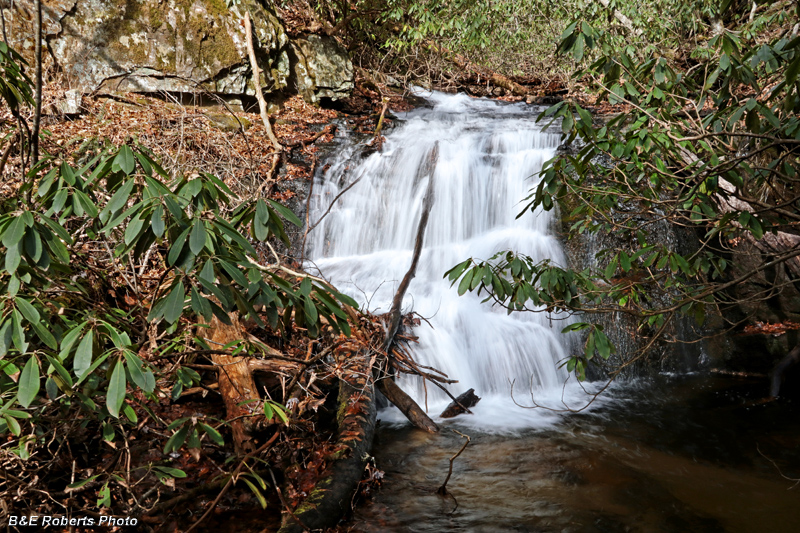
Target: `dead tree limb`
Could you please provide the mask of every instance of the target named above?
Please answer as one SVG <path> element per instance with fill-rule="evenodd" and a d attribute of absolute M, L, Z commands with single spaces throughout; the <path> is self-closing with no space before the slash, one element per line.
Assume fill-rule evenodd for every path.
<path fill-rule="evenodd" d="M 449 470 L 446 479 L 437 491 L 437 494 L 443 495 L 447 495 L 448 493 L 446 486 L 452 474 L 454 460 L 461 455 L 461 454 L 466 448 L 472 439 L 467 435 L 463 434 L 456 430 L 452 431 L 457 434 L 466 439 L 466 441 L 459 451 L 455 455 L 450 458 L 449 465 Z"/>
<path fill-rule="evenodd" d="M 438 142 L 429 155 L 426 165 L 426 170 L 429 176 L 428 185 L 422 208 L 422 212 L 418 226 L 411 265 L 402 280 L 395 294 L 389 316 L 388 328 L 383 346 L 384 353 L 389 354 L 401 321 L 401 306 L 406 291 L 415 275 L 421 252 L 430 211 L 434 201 L 434 174 L 438 153 Z"/>
<path fill-rule="evenodd" d="M 438 155 L 438 144 L 436 144 L 428 157 L 426 170 L 429 176 L 428 185 L 422 208 L 422 212 L 418 226 L 411 265 L 402 280 L 395 294 L 389 316 L 387 330 L 382 349 L 389 359 L 386 365 L 391 365 L 391 354 L 401 319 L 401 306 L 406 291 L 415 274 L 421 252 L 430 211 L 434 201 L 434 174 L 436 162 Z M 380 376 L 376 384 L 378 388 L 390 402 L 400 409 L 415 426 L 428 432 L 437 432 L 439 428 L 422 409 L 418 406 L 414 400 L 398 387 L 390 377 Z"/>
<path fill-rule="evenodd" d="M 394 405 L 401 411 L 412 424 L 418 428 L 430 433 L 435 433 L 439 431 L 439 427 L 421 408 L 418 404 L 395 383 L 390 377 L 386 376 L 376 382 L 376 386 L 381 393 Z"/>
<path fill-rule="evenodd" d="M 467 413 L 472 414 L 468 407 L 473 407 L 482 399 L 476 395 L 472 387 L 468 391 L 455 398 L 440 415 L 443 418 L 452 418 L 458 415 L 466 412 Z"/>
<path fill-rule="evenodd" d="M 383 136 L 381 135 L 381 131 L 383 126 L 385 115 L 388 108 L 389 103 L 389 99 L 383 96 L 382 101 L 382 107 L 378 122 L 375 130 L 373 139 L 372 144 L 378 151 L 382 151 L 383 140 Z"/>
<path fill-rule="evenodd" d="M 245 22 L 247 50 L 253 76 L 253 83 L 255 95 L 258 101 L 260 114 L 265 130 L 274 150 L 273 158 L 273 162 L 266 181 L 270 181 L 274 175 L 284 147 L 279 142 L 272 129 L 268 112 L 267 105 L 262 92 L 260 78 L 260 71 L 254 49 L 251 22 L 249 12 L 245 11 Z"/>
<path fill-rule="evenodd" d="M 330 212 L 335 203 L 339 200 L 339 198 L 354 186 L 363 178 L 363 174 L 360 176 L 341 191 L 335 196 L 324 213 L 305 231 L 304 236 L 303 246 L 305 246 L 305 239 L 308 233 L 317 227 L 318 225 Z"/>

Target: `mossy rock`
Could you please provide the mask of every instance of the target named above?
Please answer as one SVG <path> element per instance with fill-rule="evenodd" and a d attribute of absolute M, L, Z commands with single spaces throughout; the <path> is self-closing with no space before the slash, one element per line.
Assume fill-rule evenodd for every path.
<path fill-rule="evenodd" d="M 243 0 L 229 9 L 224 0 L 68 0 L 52 16 L 49 46 L 55 60 L 64 70 L 72 87 L 87 91 L 158 92 L 162 91 L 195 92 L 210 91 L 223 94 L 254 94 L 242 21 L 246 11 L 251 14 L 258 58 L 263 74 L 261 88 L 270 91 L 281 90 L 287 86 L 289 67 L 287 51 L 289 40 L 271 5 L 252 0 Z M 32 4 L 32 0 L 19 1 Z"/>
<path fill-rule="evenodd" d="M 206 113 L 206 116 L 213 125 L 223 132 L 239 132 L 241 129 L 248 130 L 252 125 L 251 121 L 243 117 L 237 117 L 231 114 L 213 113 Z"/>

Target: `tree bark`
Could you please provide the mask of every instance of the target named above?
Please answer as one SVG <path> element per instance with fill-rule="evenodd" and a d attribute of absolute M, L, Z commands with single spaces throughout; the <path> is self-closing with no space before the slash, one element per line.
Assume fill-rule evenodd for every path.
<path fill-rule="evenodd" d="M 211 358 L 218 371 L 219 392 L 222 396 L 226 409 L 226 416 L 233 434 L 235 452 L 238 456 L 243 456 L 256 450 L 252 435 L 253 424 L 252 419 L 261 400 L 246 357 L 217 354 L 212 354 Z M 210 327 L 199 332 L 209 345 L 221 347 L 229 343 L 243 338 L 244 332 L 239 322 L 237 313 L 233 312 L 229 314 L 232 325 L 223 324 L 215 315 L 211 320 Z"/>
<path fill-rule="evenodd" d="M 386 377 L 377 381 L 376 385 L 379 391 L 394 405 L 401 411 L 412 424 L 418 428 L 430 433 L 435 433 L 439 431 L 439 427 L 419 406 L 411 397 L 406 394 L 390 377 Z"/>

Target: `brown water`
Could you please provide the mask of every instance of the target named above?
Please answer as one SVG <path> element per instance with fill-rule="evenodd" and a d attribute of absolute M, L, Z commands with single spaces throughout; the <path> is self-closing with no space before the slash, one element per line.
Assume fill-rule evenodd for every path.
<path fill-rule="evenodd" d="M 458 423 L 445 426 L 440 434 L 430 435 L 407 427 L 381 428 L 375 445 L 377 466 L 386 472 L 384 487 L 371 501 L 358 507 L 352 522 L 352 532 L 433 532 L 454 531 L 487 532 L 747 532 L 794 533 L 800 530 L 800 485 L 784 477 L 800 478 L 800 405 L 797 398 L 759 404 L 765 383 L 708 376 L 665 377 L 616 390 L 613 401 L 591 413 L 568 416 L 554 429 L 506 435 L 489 435 L 466 429 L 473 441 L 455 462 L 448 488 L 453 498 L 435 494 L 446 475 L 450 457 L 458 451 L 465 440 L 451 431 Z"/>

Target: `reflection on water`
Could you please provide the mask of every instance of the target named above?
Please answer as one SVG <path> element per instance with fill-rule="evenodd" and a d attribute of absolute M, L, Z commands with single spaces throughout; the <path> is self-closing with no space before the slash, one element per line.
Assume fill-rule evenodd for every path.
<path fill-rule="evenodd" d="M 434 493 L 446 475 L 449 458 L 458 451 L 464 440 L 449 429 L 458 427 L 457 419 L 436 436 L 402 426 L 381 428 L 375 448 L 378 466 L 387 472 L 382 491 L 356 511 L 351 531 L 368 532 L 512 531 L 527 532 L 748 532 L 795 533 L 800 527 L 800 487 L 780 475 L 800 479 L 800 413 L 796 401 L 765 404 L 757 403 L 764 392 L 764 383 L 705 376 L 674 377 L 617 389 L 614 400 L 587 414 L 570 415 L 554 428 L 512 435 L 490 435 L 467 429 L 473 441 L 456 461 L 448 488 L 459 502 L 456 510 L 454 500 Z"/>

